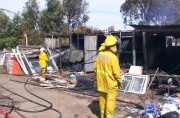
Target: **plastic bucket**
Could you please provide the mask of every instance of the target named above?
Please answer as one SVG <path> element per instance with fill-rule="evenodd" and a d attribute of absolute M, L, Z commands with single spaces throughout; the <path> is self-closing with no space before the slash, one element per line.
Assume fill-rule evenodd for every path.
<path fill-rule="evenodd" d="M 76 79 L 76 75 L 72 74 L 69 76 L 70 81 L 69 79 L 69 81 L 71 84 L 75 84 L 77 82 Z"/>
<path fill-rule="evenodd" d="M 72 74 L 69 76 L 70 80 L 75 80 L 76 79 L 76 75 Z"/>

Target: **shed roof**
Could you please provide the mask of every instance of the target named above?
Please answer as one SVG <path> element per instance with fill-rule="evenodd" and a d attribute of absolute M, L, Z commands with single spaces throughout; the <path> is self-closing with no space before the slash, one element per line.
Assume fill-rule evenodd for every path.
<path fill-rule="evenodd" d="M 173 36 L 180 37 L 180 25 L 170 25 L 160 26 L 156 25 L 158 26 L 144 25 L 130 25 L 135 28 L 135 31 L 147 32 L 148 33 L 159 34 L 167 36 Z"/>
<path fill-rule="evenodd" d="M 157 26 L 145 25 L 130 25 L 134 28 L 136 29 L 134 30 L 148 31 L 180 31 L 180 25 L 167 25 L 161 26 L 155 25 Z"/>

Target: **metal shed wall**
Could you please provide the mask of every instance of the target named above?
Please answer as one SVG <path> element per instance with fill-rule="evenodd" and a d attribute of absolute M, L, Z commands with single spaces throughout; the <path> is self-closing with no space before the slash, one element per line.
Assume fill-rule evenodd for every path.
<path fill-rule="evenodd" d="M 88 64 L 85 64 L 84 67 L 84 68 L 86 72 L 89 71 L 93 71 L 93 67 L 94 63 L 92 62 L 94 62 L 96 58 L 97 48 L 97 36 L 84 36 L 84 51 L 85 55 L 84 53 L 85 57 L 84 55 L 85 58 L 84 59 L 85 63 L 88 63 Z"/>

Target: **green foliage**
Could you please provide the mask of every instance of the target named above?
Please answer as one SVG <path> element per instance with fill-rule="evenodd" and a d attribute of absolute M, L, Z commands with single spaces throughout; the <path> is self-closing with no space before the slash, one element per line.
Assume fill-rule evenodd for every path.
<path fill-rule="evenodd" d="M 18 42 L 16 37 L 15 37 L 11 36 L 13 37 L 1 38 L 0 39 L 0 49 L 7 48 L 11 48 L 17 46 L 18 43 L 16 42 Z"/>
<path fill-rule="evenodd" d="M 17 38 L 18 39 L 20 39 L 22 37 L 23 31 L 22 19 L 20 15 L 18 14 L 16 14 L 12 20 L 12 28 L 13 36 Z"/>
<path fill-rule="evenodd" d="M 89 17 L 87 14 L 88 14 L 87 7 L 88 9 L 88 3 L 84 0 L 63 0 L 63 6 L 62 4 L 63 8 L 64 14 L 66 20 L 65 24 L 66 23 L 68 28 L 72 30 L 76 30 L 74 29 L 84 24 L 88 21 Z"/>
<path fill-rule="evenodd" d="M 180 7 L 180 1 L 178 0 L 126 0 L 126 2 L 121 6 L 120 11 L 121 12 L 123 13 L 124 23 L 128 25 L 131 24 L 135 24 L 152 25 L 173 25 L 180 24 L 180 11 L 179 13 Z"/>
<path fill-rule="evenodd" d="M 79 28 L 78 26 L 74 32 L 77 33 L 82 33 L 89 34 L 98 33 L 99 32 L 98 29 L 96 29 L 92 27 L 83 26 L 79 26 Z"/>
<path fill-rule="evenodd" d="M 40 34 L 39 25 L 39 15 L 40 11 L 39 10 L 39 6 L 37 2 L 37 0 L 28 0 L 28 2 L 26 2 L 25 6 L 22 13 L 22 19 L 20 18 L 18 19 L 17 17 L 17 21 L 19 21 L 17 26 L 19 25 L 21 26 L 18 28 L 22 30 L 19 30 L 19 33 L 21 33 L 21 37 L 25 34 L 29 35 L 28 36 L 27 39 L 28 37 L 28 44 L 31 45 L 41 44 L 42 42 L 42 40 L 39 34 Z M 25 39 L 21 39 L 23 40 L 20 40 L 20 43 L 23 44 Z M 32 37 L 34 38 L 29 37 L 32 35 L 38 36 L 40 37 Z M 19 27 L 15 27 L 17 28 Z"/>
<path fill-rule="evenodd" d="M 11 31 L 11 26 L 12 24 L 8 16 L 7 16 L 2 12 L 0 12 L 0 38 L 6 37 L 10 35 Z"/>
<path fill-rule="evenodd" d="M 98 29 L 93 27 L 82 26 L 78 26 L 73 32 L 68 29 L 68 27 L 64 27 L 61 33 L 61 35 L 66 36 L 74 33 L 78 33 L 91 34 L 96 34 L 102 32 Z"/>
<path fill-rule="evenodd" d="M 13 46 L 17 45 L 17 39 L 14 34 L 13 29 L 13 23 L 7 15 L 2 12 L 0 12 L 0 49 L 11 47 L 15 47 Z"/>
<path fill-rule="evenodd" d="M 5 47 L 11 48 L 19 44 L 21 44 L 25 45 L 25 39 L 24 34 L 27 34 L 28 38 L 28 44 L 31 45 L 39 45 L 43 44 L 43 39 L 42 35 L 47 33 L 51 34 L 55 34 L 68 35 L 72 33 L 74 31 L 78 33 L 89 33 L 93 31 L 91 28 L 83 26 L 88 20 L 89 19 L 87 10 L 88 4 L 85 0 L 61 0 L 50 0 L 46 0 L 47 4 L 45 9 L 41 11 L 39 11 L 39 5 L 36 0 L 28 0 L 25 4 L 24 8 L 21 14 L 19 13 L 14 15 L 13 19 L 10 19 L 4 12 L 0 11 L 0 47 L 1 49 Z"/>
<path fill-rule="evenodd" d="M 58 0 L 47 0 L 47 8 L 40 13 L 40 17 L 39 24 L 40 28 L 43 32 L 50 33 L 64 33 L 67 27 L 69 31 L 73 31 L 79 26 L 81 26 L 87 22 L 89 18 L 87 14 L 88 12 L 87 10 L 88 4 L 86 1 L 82 0 L 63 0 L 62 3 Z"/>
<path fill-rule="evenodd" d="M 63 15 L 61 3 L 57 0 L 47 0 L 47 8 L 40 13 L 40 18 L 39 22 L 40 30 L 47 33 L 60 33 L 61 29 L 62 31 L 63 23 Z"/>
<path fill-rule="evenodd" d="M 39 8 L 38 4 L 36 0 L 28 0 L 28 2 L 26 2 L 26 6 L 24 8 L 22 15 L 22 20 L 23 18 L 22 22 L 22 26 L 23 30 L 28 32 L 29 33 L 33 30 L 37 30 L 38 28 L 38 23 L 39 15 L 38 17 L 39 12 Z"/>

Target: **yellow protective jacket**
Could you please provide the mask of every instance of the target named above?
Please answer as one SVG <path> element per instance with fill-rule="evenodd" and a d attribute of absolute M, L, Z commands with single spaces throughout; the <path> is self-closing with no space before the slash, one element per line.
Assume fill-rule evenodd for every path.
<path fill-rule="evenodd" d="M 47 67 L 48 62 L 48 58 L 46 53 L 42 51 L 41 50 L 39 57 L 39 63 L 41 67 Z"/>
<path fill-rule="evenodd" d="M 98 91 L 108 93 L 112 91 L 116 91 L 118 90 L 118 86 L 122 84 L 121 71 L 119 64 L 119 60 L 117 56 L 113 53 L 110 51 L 102 51 L 104 52 L 99 52 L 99 53 L 96 58 L 96 60 L 94 66 L 94 71 L 96 75 L 97 83 L 97 89 Z"/>

